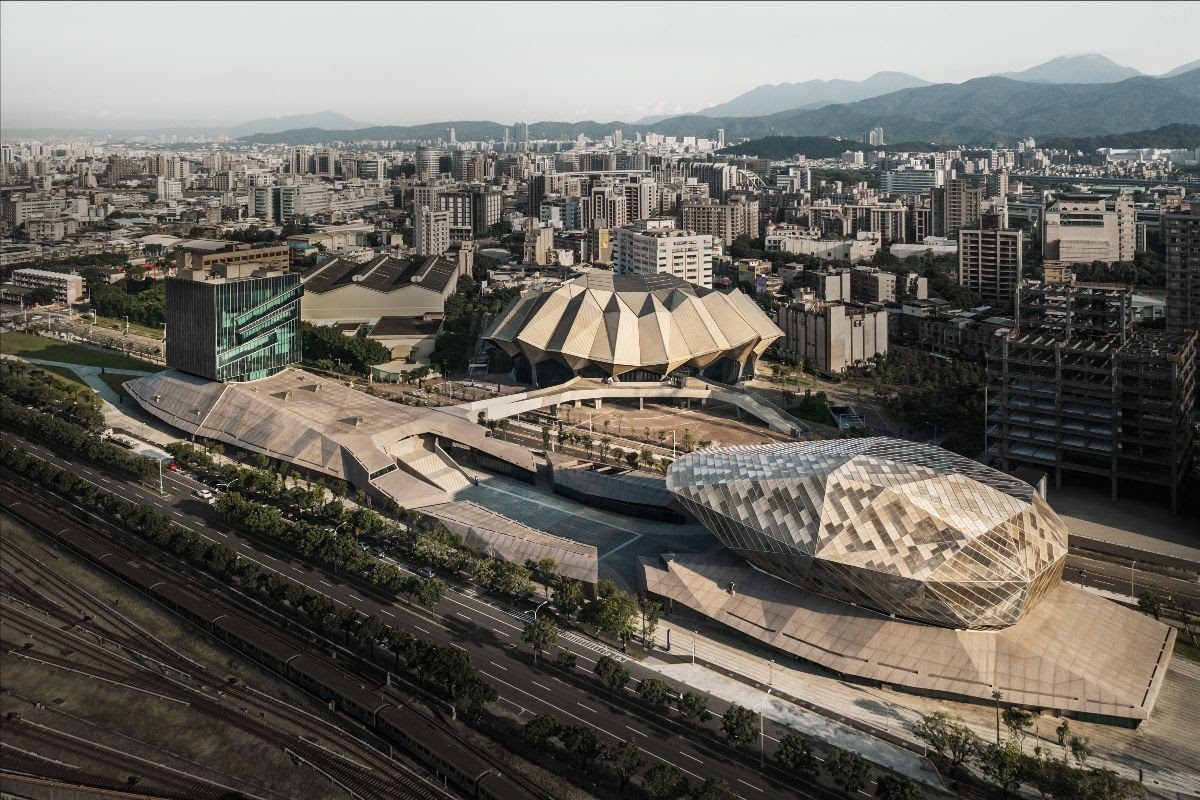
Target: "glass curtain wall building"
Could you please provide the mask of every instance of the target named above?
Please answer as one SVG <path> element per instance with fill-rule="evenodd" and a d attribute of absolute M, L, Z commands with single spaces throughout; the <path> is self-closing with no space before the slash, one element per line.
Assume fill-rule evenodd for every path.
<path fill-rule="evenodd" d="M 215 273 L 190 273 L 193 277 L 168 278 L 166 283 L 167 367 L 216 381 L 248 381 L 267 377 L 301 360 L 300 300 L 303 291 L 298 274 L 276 273 L 254 275 L 247 277 L 223 277 Z"/>

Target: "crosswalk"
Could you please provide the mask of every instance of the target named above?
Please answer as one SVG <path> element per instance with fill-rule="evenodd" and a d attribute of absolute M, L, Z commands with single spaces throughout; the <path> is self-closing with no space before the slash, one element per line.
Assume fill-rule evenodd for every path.
<path fill-rule="evenodd" d="M 572 631 L 564 630 L 560 628 L 558 634 L 560 640 L 564 640 L 583 648 L 602 655 L 608 656 L 619 662 L 624 662 L 629 659 L 626 655 L 613 648 Z M 502 609 L 509 615 L 527 624 L 533 621 L 533 613 L 508 609 Z"/>

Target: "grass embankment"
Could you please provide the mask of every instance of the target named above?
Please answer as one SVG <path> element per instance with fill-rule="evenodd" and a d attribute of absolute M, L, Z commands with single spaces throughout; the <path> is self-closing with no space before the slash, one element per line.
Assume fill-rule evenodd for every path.
<path fill-rule="evenodd" d="M 0 352 L 5 354 L 80 365 L 120 369 L 132 369 L 153 372 L 161 371 L 161 366 L 124 355 L 30 334 L 15 332 L 4 334 L 0 339 Z"/>
<path fill-rule="evenodd" d="M 163 331 L 161 327 L 156 327 L 146 326 L 134 323 L 130 323 L 128 327 L 129 332 L 155 339 L 161 339 L 163 335 Z M 95 326 L 121 332 L 125 331 L 125 323 L 123 320 L 101 316 L 96 319 Z"/>

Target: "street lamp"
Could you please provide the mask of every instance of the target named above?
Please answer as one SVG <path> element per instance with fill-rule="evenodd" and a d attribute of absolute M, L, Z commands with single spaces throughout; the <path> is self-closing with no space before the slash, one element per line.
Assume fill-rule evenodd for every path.
<path fill-rule="evenodd" d="M 1131 589 L 1130 594 L 1131 600 L 1135 595 L 1135 573 L 1136 559 L 1131 561 L 1130 585 Z"/>
<path fill-rule="evenodd" d="M 550 602 L 548 598 L 536 607 L 532 618 L 536 621 L 537 619 L 537 615 L 541 608 Z"/>
<path fill-rule="evenodd" d="M 773 687 L 769 687 L 760 704 L 760 768 L 765 767 L 765 728 L 764 723 L 765 705 L 770 696 Z"/>
<path fill-rule="evenodd" d="M 999 744 L 1000 740 L 1000 701 L 1003 697 L 1003 693 L 998 690 L 994 690 L 991 695 L 995 702 L 996 728 L 996 743 Z"/>

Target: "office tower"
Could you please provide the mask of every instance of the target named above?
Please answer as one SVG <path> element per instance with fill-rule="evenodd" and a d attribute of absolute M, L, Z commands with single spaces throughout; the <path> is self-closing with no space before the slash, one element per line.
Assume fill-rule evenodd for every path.
<path fill-rule="evenodd" d="M 209 270 L 181 270 L 179 276 L 166 278 L 165 316 L 167 327 L 166 364 L 170 368 L 216 381 L 246 381 L 267 377 L 301 360 L 300 301 L 303 292 L 299 274 L 255 269 L 252 264 L 242 265 L 218 263 Z"/>
<path fill-rule="evenodd" d="M 720 127 L 717 131 L 717 149 L 721 150 L 725 148 L 725 129 Z"/>
<path fill-rule="evenodd" d="M 516 142 L 522 150 L 526 150 L 530 140 L 529 127 L 528 123 L 522 122 L 518 122 L 515 126 L 515 132 Z"/>
<path fill-rule="evenodd" d="M 636 224 L 618 229 L 614 238 L 614 271 L 621 273 L 647 275 L 666 273 L 706 288 L 712 288 L 713 248 L 713 237 L 675 228 L 672 222 L 664 220 L 644 220 Z"/>
<path fill-rule="evenodd" d="M 943 186 L 946 178 L 945 170 L 937 169 L 918 169 L 906 167 L 902 167 L 894 170 L 886 170 L 880 174 L 880 190 L 881 194 L 898 195 L 918 195 L 925 191 Z"/>
<path fill-rule="evenodd" d="M 989 305 L 1005 308 L 1012 304 L 1022 276 L 1023 233 L 1019 230 L 1006 229 L 999 215 L 985 214 L 977 227 L 959 230 L 959 253 L 958 284 L 979 293 L 983 301 Z"/>
<path fill-rule="evenodd" d="M 428 180 L 441 175 L 441 159 L 448 153 L 442 148 L 419 146 L 416 151 L 414 156 L 417 178 L 421 180 Z"/>
<path fill-rule="evenodd" d="M 718 201 L 724 201 L 726 194 L 737 184 L 737 166 L 721 163 L 693 163 L 688 167 L 689 175 L 696 178 L 699 182 L 708 185 L 710 197 Z"/>
<path fill-rule="evenodd" d="M 881 146 L 885 144 L 884 137 L 884 132 L 882 127 L 876 127 L 869 132 L 868 137 L 868 141 L 871 146 Z"/>
<path fill-rule="evenodd" d="M 1181 332 L 1200 330 L 1200 202 L 1192 202 L 1189 210 L 1162 216 L 1162 237 L 1166 253 L 1166 282 L 1167 290 L 1166 311 L 1168 328 L 1175 332 Z"/>
<path fill-rule="evenodd" d="M 422 206 L 417 208 L 414 223 L 414 248 L 418 256 L 440 255 L 449 249 L 450 241 L 451 213 L 445 210 L 435 210 Z"/>
<path fill-rule="evenodd" d="M 942 188 L 933 188 L 935 224 L 940 220 L 940 230 L 935 230 L 935 235 L 954 237 L 960 229 L 972 227 L 978 224 L 984 189 L 975 183 L 965 179 L 956 178 L 947 180 Z"/>
<path fill-rule="evenodd" d="M 284 222 L 303 217 L 308 217 L 330 208 L 330 192 L 326 186 L 319 184 L 295 184 L 268 188 L 278 195 L 278 220 Z"/>
<path fill-rule="evenodd" d="M 447 140 L 450 145 L 457 144 L 456 132 L 454 128 L 450 127 L 447 132 L 448 134 Z"/>
<path fill-rule="evenodd" d="M 1169 488 L 1172 508 L 1178 507 L 1179 491 L 1191 462 L 1197 332 L 1175 333 L 1134 328 L 1131 292 L 1095 286 L 1026 284 L 1020 288 L 1016 333 L 1003 337 L 988 359 L 989 402 L 987 424 L 987 454 L 1007 469 L 1024 464 L 1048 470 L 1059 487 L 1065 473 L 1107 480 L 1114 500 L 1124 482 Z"/>
<path fill-rule="evenodd" d="M 1090 193 L 1064 193 L 1057 193 L 1046 206 L 1043 216 L 1043 256 L 1046 260 L 1085 263 L 1100 261 L 1108 263 L 1133 259 L 1136 242 L 1136 217 L 1131 195 L 1121 194 L 1113 196 Z"/>
<path fill-rule="evenodd" d="M 291 151 L 289 162 L 289 172 L 294 175 L 312 174 L 313 170 L 313 152 L 311 147 L 305 146 L 297 146 Z"/>
<path fill-rule="evenodd" d="M 248 216 L 259 219 L 268 224 L 274 224 L 280 221 L 280 211 L 279 206 L 280 200 L 279 187 L 267 186 L 251 186 L 248 190 Z"/>
<path fill-rule="evenodd" d="M 622 147 L 623 143 L 623 133 L 621 129 L 615 129 L 612 135 L 613 146 L 616 148 Z"/>
<path fill-rule="evenodd" d="M 337 174 L 339 154 L 337 150 L 332 148 L 322 147 L 315 150 L 313 158 L 314 162 L 314 172 L 318 175 L 328 177 L 333 177 Z"/>

